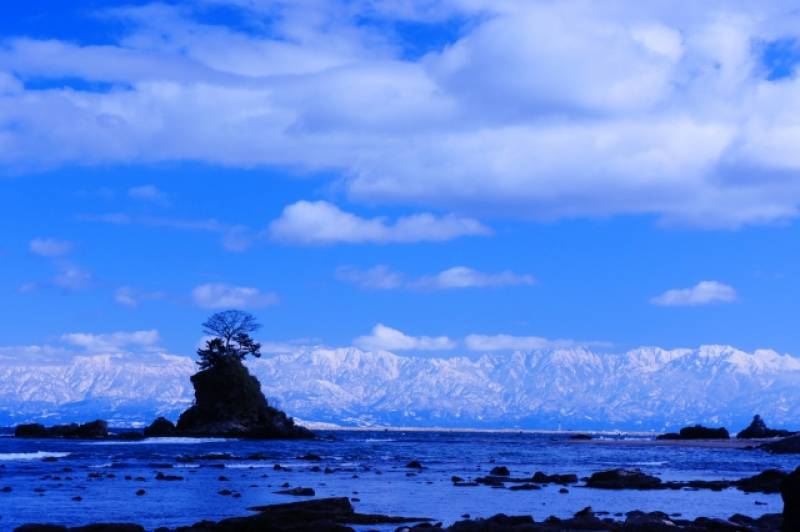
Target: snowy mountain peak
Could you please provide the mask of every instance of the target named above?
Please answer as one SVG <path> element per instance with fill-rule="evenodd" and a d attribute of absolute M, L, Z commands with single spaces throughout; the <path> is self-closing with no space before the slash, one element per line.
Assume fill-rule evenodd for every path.
<path fill-rule="evenodd" d="M 248 362 L 270 400 L 301 419 L 338 424 L 477 427 L 671 429 L 693 422 L 721 423 L 735 429 L 759 413 L 773 426 L 800 424 L 792 415 L 800 410 L 800 397 L 795 393 L 800 383 L 800 359 L 767 350 L 747 352 L 728 346 L 710 345 L 692 349 L 639 348 L 623 353 L 598 353 L 584 347 L 562 347 L 546 350 L 483 355 L 478 358 L 401 356 L 385 351 L 366 351 L 355 348 L 308 347 Z M 115 422 L 147 422 L 156 415 L 176 416 L 194 397 L 189 377 L 197 368 L 192 358 L 153 352 L 145 356 L 97 354 L 74 357 L 66 363 L 0 365 L 0 424 L 36 419 L 75 420 L 103 417 Z"/>

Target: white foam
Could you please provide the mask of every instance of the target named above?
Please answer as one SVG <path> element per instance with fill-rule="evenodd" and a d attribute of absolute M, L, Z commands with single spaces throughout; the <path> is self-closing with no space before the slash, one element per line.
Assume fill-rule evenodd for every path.
<path fill-rule="evenodd" d="M 147 438 L 142 440 L 128 441 L 108 441 L 84 442 L 85 445 L 147 445 L 170 444 L 196 444 L 231 441 L 235 441 L 227 438 L 202 438 L 180 437 L 162 437 L 160 438 Z"/>
<path fill-rule="evenodd" d="M 66 452 L 54 452 L 36 451 L 38 452 L 26 453 L 0 453 L 0 461 L 9 461 L 32 460 L 40 460 L 46 458 L 62 458 L 70 455 L 72 453 Z"/>

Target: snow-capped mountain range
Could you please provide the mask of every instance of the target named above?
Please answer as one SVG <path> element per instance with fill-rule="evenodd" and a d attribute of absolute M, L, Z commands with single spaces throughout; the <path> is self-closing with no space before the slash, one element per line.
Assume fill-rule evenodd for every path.
<path fill-rule="evenodd" d="M 800 428 L 800 359 L 763 349 L 750 353 L 727 346 L 704 346 L 697 349 L 668 350 L 646 347 L 623 353 L 599 353 L 580 347 L 485 355 L 478 358 L 457 357 L 441 358 L 402 356 L 383 351 L 364 351 L 354 348 L 305 348 L 248 362 L 270 401 L 299 419 L 348 426 L 388 425 L 393 426 L 553 429 L 665 430 L 697 422 L 737 429 L 744 427 L 757 412 L 775 427 Z M 104 418 L 118 424 L 146 422 L 161 414 L 174 419 L 192 401 L 193 390 L 188 377 L 197 369 L 191 358 L 171 355 L 150 355 L 145 362 L 132 355 L 78 355 L 65 364 L 0 365 L 0 426 L 38 419 L 49 423 Z"/>

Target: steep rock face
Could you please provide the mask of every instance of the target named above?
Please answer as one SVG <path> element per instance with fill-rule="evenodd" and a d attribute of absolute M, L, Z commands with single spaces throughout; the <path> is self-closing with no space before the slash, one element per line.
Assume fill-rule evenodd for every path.
<path fill-rule="evenodd" d="M 762 438 L 785 437 L 792 435 L 793 433 L 786 430 L 770 429 L 763 420 L 760 415 L 756 415 L 751 423 L 748 427 L 737 434 L 737 439 L 751 439 Z"/>
<path fill-rule="evenodd" d="M 259 381 L 251 375 L 238 359 L 232 359 L 227 362 L 199 372 L 192 376 L 191 380 L 195 390 L 195 404 L 181 414 L 177 426 L 178 432 L 183 435 L 196 436 L 221 436 L 271 439 L 275 438 L 294 439 L 313 438 L 313 434 L 303 427 L 297 426 L 285 413 L 270 406 L 262 393 Z"/>

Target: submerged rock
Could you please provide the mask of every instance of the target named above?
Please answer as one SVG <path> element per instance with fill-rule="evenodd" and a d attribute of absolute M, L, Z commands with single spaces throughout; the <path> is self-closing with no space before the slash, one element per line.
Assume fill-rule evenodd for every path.
<path fill-rule="evenodd" d="M 178 433 L 187 436 L 204 436 L 237 437 L 261 439 L 310 439 L 314 437 L 313 433 L 306 428 L 295 425 L 293 420 L 283 412 L 268 405 L 259 382 L 238 359 L 232 358 L 224 362 L 199 372 L 190 378 L 195 389 L 195 404 L 180 415 L 177 425 Z"/>
<path fill-rule="evenodd" d="M 795 434 L 789 431 L 777 429 L 770 429 L 759 415 L 755 415 L 750 425 L 736 435 L 737 439 L 751 439 L 764 438 L 785 437 Z"/>
<path fill-rule="evenodd" d="M 669 433 L 658 436 L 657 439 L 662 440 L 696 440 L 719 439 L 730 439 L 729 432 L 724 428 L 710 428 L 699 425 L 682 428 L 679 433 Z"/>

